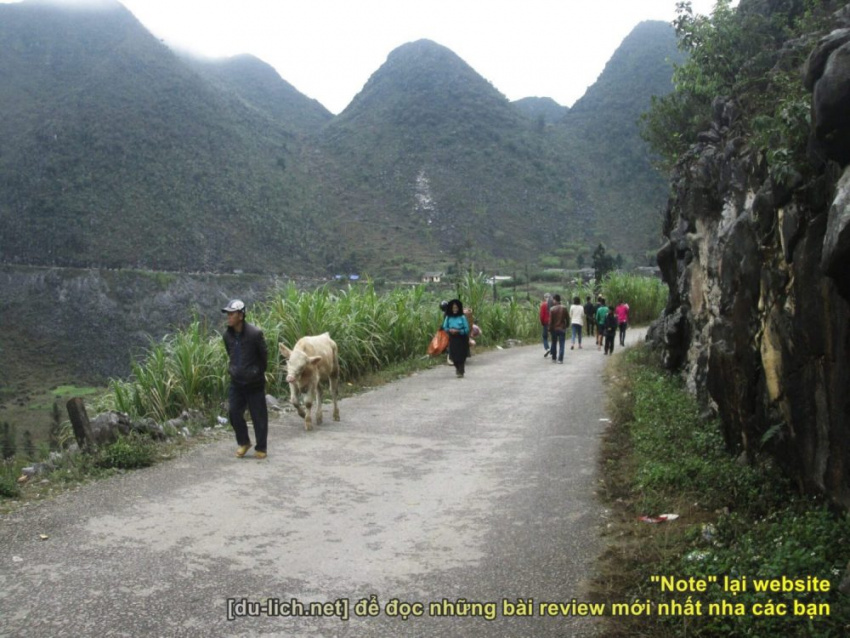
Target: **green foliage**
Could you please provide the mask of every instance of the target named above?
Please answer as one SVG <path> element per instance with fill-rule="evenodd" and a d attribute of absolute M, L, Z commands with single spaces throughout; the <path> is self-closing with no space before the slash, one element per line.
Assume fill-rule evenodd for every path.
<path fill-rule="evenodd" d="M 725 449 L 719 421 L 702 416 L 693 397 L 687 393 L 680 379 L 666 374 L 648 347 L 627 349 L 617 366 L 618 384 L 612 399 L 616 400 L 617 431 L 626 438 L 617 440 L 619 459 L 609 461 L 609 473 L 615 464 L 625 477 L 628 495 L 620 494 L 620 502 L 629 502 L 629 516 L 678 512 L 683 516 L 654 530 L 642 523 L 629 523 L 630 533 L 640 537 L 640 556 L 634 564 L 615 566 L 621 571 L 632 571 L 629 580 L 619 584 L 621 598 L 666 602 L 669 597 L 684 602 L 686 596 L 659 595 L 658 585 L 650 582 L 649 574 L 668 574 L 679 580 L 717 578 L 704 592 L 688 591 L 689 600 L 703 604 L 701 616 L 642 617 L 640 630 L 660 636 L 679 636 L 685 626 L 687 635 L 716 638 L 744 636 L 812 636 L 830 638 L 845 635 L 850 618 L 847 597 L 836 590 L 850 558 L 850 521 L 846 513 L 836 513 L 823 503 L 799 496 L 775 466 L 768 462 L 744 464 L 733 459 Z M 757 592 L 753 580 L 782 578 L 806 580 L 810 576 L 829 582 L 829 592 Z M 773 617 L 753 614 L 753 604 L 788 604 L 786 615 Z M 812 617 L 794 614 L 794 600 L 799 604 L 827 604 L 830 612 Z M 708 604 L 724 602 L 740 606 L 738 613 L 708 613 Z M 746 577 L 747 588 L 733 593 L 722 588 L 724 577 L 740 582 Z M 637 635 L 637 627 L 626 635 Z"/>
<path fill-rule="evenodd" d="M 17 450 L 17 434 L 15 426 L 11 425 L 7 422 L 3 422 L 0 426 L 0 460 L 13 458 Z"/>
<path fill-rule="evenodd" d="M 763 605 L 769 601 L 787 606 L 787 617 L 757 617 L 750 613 L 739 616 L 717 616 L 703 618 L 692 635 L 703 636 L 764 636 L 834 637 L 843 636 L 850 621 L 847 598 L 837 590 L 848 559 L 847 545 L 850 540 L 850 519 L 847 514 L 838 515 L 821 503 L 792 496 L 787 503 L 759 517 L 745 517 L 735 514 L 721 518 L 715 528 L 716 532 L 710 543 L 701 537 L 693 543 L 693 550 L 669 564 L 668 569 L 684 578 L 717 576 L 720 583 L 725 575 L 735 579 L 747 577 L 748 589 L 732 597 L 718 588 L 713 588 L 700 598 L 707 604 L 725 601 L 744 605 L 749 611 L 756 602 Z M 829 581 L 830 592 L 756 592 L 753 581 L 757 579 L 805 579 L 810 576 Z M 826 615 L 794 617 L 795 600 L 798 605 L 827 604 L 830 612 Z"/>
<path fill-rule="evenodd" d="M 225 396 L 227 386 L 225 354 L 220 337 L 212 335 L 206 326 L 196 319 L 183 331 L 167 335 L 158 343 L 152 343 L 143 360 L 133 362 L 131 379 L 127 381 L 112 379 L 109 384 L 110 392 L 105 401 L 106 406 L 136 416 L 153 418 L 161 422 L 178 415 L 185 409 L 203 409 L 211 407 L 216 397 Z"/>
<path fill-rule="evenodd" d="M 603 295 L 608 302 L 617 305 L 621 300 L 629 303 L 629 320 L 631 324 L 636 325 L 646 324 L 658 318 L 666 304 L 669 291 L 666 285 L 660 279 L 618 272 L 609 274 L 602 283 L 601 289 Z"/>
<path fill-rule="evenodd" d="M 610 255 L 606 254 L 606 249 L 600 242 L 594 250 L 592 254 L 592 266 L 594 269 L 594 274 L 596 281 L 602 281 L 607 274 L 614 270 L 617 266 L 616 258 Z"/>
<path fill-rule="evenodd" d="M 772 78 L 779 92 L 775 104 L 770 108 L 766 108 L 763 113 L 752 117 L 752 145 L 763 153 L 767 163 L 770 176 L 777 184 L 791 186 L 794 178 L 806 166 L 805 151 L 811 124 L 811 98 L 796 74 L 778 73 Z"/>
<path fill-rule="evenodd" d="M 89 387 L 79 387 L 72 385 L 63 385 L 55 388 L 52 392 L 53 395 L 60 398 L 64 397 L 85 396 L 94 394 L 98 391 L 97 388 Z"/>
<path fill-rule="evenodd" d="M 718 0 L 710 17 L 693 14 L 690 2 L 678 2 L 675 26 L 680 47 L 688 56 L 684 63 L 677 66 L 673 78 L 675 89 L 671 94 L 653 99 L 650 111 L 642 117 L 642 135 L 660 156 L 663 165 L 668 169 L 697 139 L 697 135 L 710 127 L 712 101 L 719 96 L 734 98 L 741 111 L 737 124 L 744 135 L 753 135 L 753 146 L 764 153 L 774 177 L 781 182 L 788 181 L 803 156 L 808 125 L 809 98 L 804 91 L 798 69 L 808 51 L 802 47 L 782 50 L 787 41 L 820 25 L 813 16 L 828 3 L 815 0 L 790 0 L 760 9 L 741 10 L 733 9 L 729 0 Z M 775 64 L 778 57 L 782 58 L 782 64 Z"/>
<path fill-rule="evenodd" d="M 156 444 L 150 439 L 142 435 L 132 433 L 128 436 L 122 436 L 115 442 L 104 447 L 98 451 L 96 459 L 96 466 L 106 469 L 136 469 L 150 466 L 154 464 L 157 454 Z"/>
<path fill-rule="evenodd" d="M 31 460 L 36 458 L 36 448 L 32 438 L 32 433 L 28 430 L 24 430 L 23 435 L 23 452 L 26 458 Z"/>
<path fill-rule="evenodd" d="M 9 498 L 17 498 L 21 493 L 20 487 L 16 481 L 17 477 L 14 464 L 5 460 L 0 460 L 0 497 Z"/>
<path fill-rule="evenodd" d="M 709 509 L 754 502 L 760 487 L 759 476 L 749 468 L 736 466 L 725 450 L 719 422 L 701 417 L 693 397 L 687 394 L 678 379 L 650 369 L 635 370 L 633 420 L 629 425 L 638 467 L 635 477 L 634 490 L 641 495 L 640 503 L 644 511 L 656 511 L 664 506 L 671 492 L 685 500 L 698 500 Z"/>
<path fill-rule="evenodd" d="M 85 20 L 44 3 L 0 4 L 0 112 L 0 138 L 5 141 L 0 166 L 0 252 L 12 263 L 195 271 L 321 274 L 353 273 L 393 277 L 430 269 L 435 255 L 448 251 L 487 266 L 504 255 L 523 260 L 540 253 L 543 228 L 555 245 L 576 238 L 592 243 L 598 230 L 609 244 L 634 255 L 653 234 L 656 210 L 666 195 L 666 185 L 653 171 L 634 121 L 653 95 L 669 91 L 672 68 L 665 60 L 676 53 L 672 28 L 662 22 L 642 23 L 626 40 L 575 113 L 549 101 L 551 116 L 530 118 L 451 51 L 432 42 L 411 42 L 392 52 L 348 108 L 337 117 L 284 82 L 267 64 L 246 56 L 214 64 L 183 60 L 167 49 L 122 8 L 88 12 Z M 391 263 L 402 253 L 411 266 Z"/>
<path fill-rule="evenodd" d="M 60 449 L 60 435 L 62 423 L 61 414 L 58 402 L 54 401 L 51 413 L 51 418 L 48 436 L 48 445 L 50 450 L 56 450 Z"/>
<path fill-rule="evenodd" d="M 269 364 L 266 376 L 268 392 L 276 396 L 288 392 L 283 373 L 286 363 L 279 355 L 278 344 L 284 343 L 291 347 L 303 336 L 329 332 L 338 345 L 342 379 L 354 379 L 386 367 L 423 356 L 431 336 L 442 320 L 438 298 L 424 286 L 394 289 L 380 296 L 370 283 L 339 290 L 323 287 L 311 292 L 300 291 L 292 285 L 279 289 L 263 302 L 253 307 L 248 320 L 263 329 L 269 351 Z M 220 334 L 196 320 L 185 331 L 172 334 L 151 345 L 144 357 L 132 363 L 132 376 L 126 380 L 110 379 L 109 391 L 101 403 L 103 409 L 116 409 L 136 417 L 151 417 L 161 422 L 179 415 L 186 408 L 215 412 L 225 397 L 229 382 L 226 355 Z M 456 285 L 456 293 L 466 306 L 474 309 L 476 321 L 484 333 L 478 343 L 484 347 L 512 338 L 525 339 L 535 335 L 536 315 L 528 304 L 517 302 L 493 303 L 490 288 L 483 276 L 469 273 L 460 278 Z"/>

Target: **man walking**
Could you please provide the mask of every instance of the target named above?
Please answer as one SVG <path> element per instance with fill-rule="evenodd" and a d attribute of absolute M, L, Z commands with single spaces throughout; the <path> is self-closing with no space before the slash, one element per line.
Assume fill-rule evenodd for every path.
<path fill-rule="evenodd" d="M 551 337 L 551 355 L 553 363 L 563 363 L 566 335 L 568 315 L 568 311 L 566 307 L 562 305 L 560 295 L 554 294 L 554 304 L 550 310 L 550 314 L 549 329 Z M 560 343 L 560 354 L 558 349 Z"/>
<path fill-rule="evenodd" d="M 222 312 L 227 314 L 227 328 L 223 336 L 224 343 L 229 359 L 229 372 L 231 380 L 229 391 L 229 418 L 235 434 L 238 446 L 236 456 L 242 459 L 251 447 L 251 442 L 244 414 L 246 406 L 250 413 L 256 440 L 254 458 L 265 459 L 267 454 L 268 415 L 265 394 L 265 375 L 268 357 L 263 331 L 245 321 L 245 305 L 243 301 L 236 299 L 229 302 Z"/>
<path fill-rule="evenodd" d="M 604 328 L 605 322 L 608 312 L 608 307 L 605 302 L 605 299 L 600 295 L 597 300 L 598 304 L 595 317 L 596 317 L 597 327 L 597 348 L 599 351 L 602 347 L 604 342 Z"/>
<path fill-rule="evenodd" d="M 584 311 L 586 316 L 587 328 L 587 336 L 594 336 L 594 329 L 596 321 L 595 318 L 596 306 L 592 303 L 591 296 L 587 296 L 585 305 L 584 306 Z"/>

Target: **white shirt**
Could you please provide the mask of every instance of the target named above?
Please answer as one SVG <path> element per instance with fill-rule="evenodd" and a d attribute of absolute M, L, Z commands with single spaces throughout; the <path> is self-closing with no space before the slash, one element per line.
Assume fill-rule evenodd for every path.
<path fill-rule="evenodd" d="M 570 306 L 569 314 L 570 314 L 572 324 L 576 324 L 583 325 L 584 321 L 584 310 L 583 306 L 574 304 Z"/>

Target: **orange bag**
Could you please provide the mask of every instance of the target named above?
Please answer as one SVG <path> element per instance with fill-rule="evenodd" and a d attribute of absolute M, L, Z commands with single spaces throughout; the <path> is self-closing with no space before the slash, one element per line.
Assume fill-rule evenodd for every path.
<path fill-rule="evenodd" d="M 431 340 L 427 349 L 427 354 L 433 356 L 441 354 L 448 348 L 449 342 L 449 335 L 445 330 L 439 329 Z"/>

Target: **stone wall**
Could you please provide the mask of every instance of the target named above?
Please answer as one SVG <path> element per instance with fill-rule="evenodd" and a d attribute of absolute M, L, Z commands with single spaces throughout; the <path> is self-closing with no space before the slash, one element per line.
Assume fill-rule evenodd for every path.
<path fill-rule="evenodd" d="M 665 220 L 666 243 L 657 258 L 671 295 L 663 315 L 650 330 L 649 339 L 661 347 L 667 367 L 681 372 L 708 412 L 720 415 L 728 448 L 750 460 L 765 452 L 775 456 L 804 492 L 825 494 L 844 507 L 850 507 L 850 167 L 850 10 L 835 15 L 839 28 L 816 44 L 804 71 L 804 83 L 812 92 L 812 133 L 809 157 L 815 167 L 814 177 L 793 179 L 790 186 L 772 182 L 762 162 L 736 133 L 737 107 L 732 99 L 715 100 L 712 126 L 677 167 Z"/>

